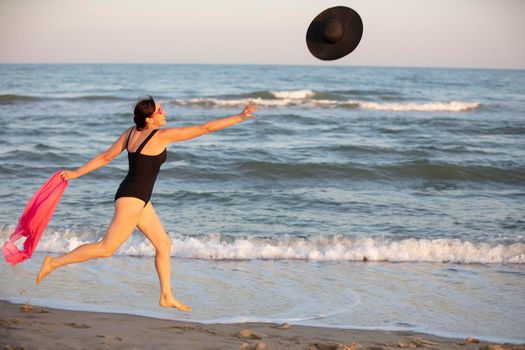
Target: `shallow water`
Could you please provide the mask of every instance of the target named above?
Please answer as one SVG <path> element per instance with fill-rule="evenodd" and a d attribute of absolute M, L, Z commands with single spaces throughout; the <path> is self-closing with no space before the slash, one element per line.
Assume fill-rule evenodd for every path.
<path fill-rule="evenodd" d="M 311 325 L 329 327 L 418 331 L 451 337 L 464 338 L 471 336 L 486 340 L 505 342 L 523 342 L 525 273 L 520 265 L 488 264 L 451 264 L 431 262 L 405 263 L 292 260 L 213 260 L 172 258 L 172 286 L 177 299 L 192 306 L 193 310 L 190 314 L 159 307 L 159 287 L 152 257 L 117 256 L 64 267 L 54 272 L 38 286 L 33 283 L 43 258 L 43 253 L 37 253 L 33 258 L 13 268 L 5 266 L 0 271 L 0 278 L 14 280 L 7 289 L 3 286 L 0 298 L 15 302 L 82 310 L 129 313 L 171 319 L 195 321 L 208 323 L 255 321 Z"/>

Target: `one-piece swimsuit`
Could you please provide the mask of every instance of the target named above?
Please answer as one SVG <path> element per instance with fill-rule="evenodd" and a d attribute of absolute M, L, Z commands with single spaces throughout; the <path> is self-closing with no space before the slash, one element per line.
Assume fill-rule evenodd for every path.
<path fill-rule="evenodd" d="M 128 152 L 129 169 L 127 175 L 121 183 L 115 195 L 115 201 L 121 197 L 132 197 L 140 199 L 144 201 L 144 207 L 148 203 L 151 197 L 154 185 L 161 166 L 167 158 L 167 152 L 165 148 L 160 154 L 154 155 L 145 155 L 140 153 L 146 144 L 155 134 L 159 129 L 153 129 L 134 153 L 128 151 L 128 144 L 131 133 L 134 128 L 131 128 L 126 141 L 126 149 Z"/>

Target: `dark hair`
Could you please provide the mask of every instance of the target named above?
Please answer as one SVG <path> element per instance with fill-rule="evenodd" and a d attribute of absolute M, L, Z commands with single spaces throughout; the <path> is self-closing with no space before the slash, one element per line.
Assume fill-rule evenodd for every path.
<path fill-rule="evenodd" d="M 146 118 L 150 117 L 154 113 L 156 108 L 155 105 L 155 101 L 151 95 L 148 99 L 144 99 L 140 101 L 135 105 L 134 112 L 134 121 L 137 127 L 137 130 L 142 130 L 146 125 Z"/>

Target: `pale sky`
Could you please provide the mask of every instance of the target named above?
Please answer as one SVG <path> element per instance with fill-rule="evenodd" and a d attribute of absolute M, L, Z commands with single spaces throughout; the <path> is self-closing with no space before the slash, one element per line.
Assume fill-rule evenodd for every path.
<path fill-rule="evenodd" d="M 484 68 L 512 68 L 525 69 L 525 0 L 358 0 L 352 1 L 312 0 L 0 0 L 0 63 L 165 63 L 300 64 L 377 66 L 461 67 Z M 360 14 L 364 24 L 362 41 L 353 53 L 339 60 L 328 62 L 319 61 L 310 54 L 305 44 L 305 34 L 311 20 L 324 9 L 339 5 L 351 7 Z"/>

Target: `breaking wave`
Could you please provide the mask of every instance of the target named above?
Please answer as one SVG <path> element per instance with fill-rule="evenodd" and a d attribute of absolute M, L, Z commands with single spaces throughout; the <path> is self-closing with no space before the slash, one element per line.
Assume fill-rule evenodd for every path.
<path fill-rule="evenodd" d="M 367 101 L 368 98 L 383 99 L 387 96 L 379 96 L 370 91 L 368 96 L 355 92 L 351 94 L 338 94 L 334 92 L 320 92 L 307 89 L 304 90 L 276 91 L 258 91 L 245 94 L 213 97 L 203 97 L 184 99 L 168 99 L 169 103 L 180 106 L 217 107 L 228 108 L 241 107 L 250 102 L 254 102 L 261 106 L 274 108 L 283 107 L 303 107 L 356 109 L 399 112 L 462 112 L 474 110 L 480 108 L 480 102 L 456 101 L 438 101 L 428 102 L 406 101 L 390 101 L 397 96 L 388 98 L 388 102 Z M 105 101 L 121 101 L 134 100 L 135 96 L 126 97 L 113 95 L 90 95 L 68 96 L 37 96 L 0 94 L 0 104 L 5 104 L 39 102 L 49 100 L 60 100 L 86 102 Z M 348 99 L 348 97 L 357 97 L 362 99 Z"/>
<path fill-rule="evenodd" d="M 343 96 L 328 92 L 318 92 L 310 90 L 292 90 L 290 91 L 261 91 L 247 94 L 216 97 L 207 97 L 184 99 L 180 99 L 169 101 L 173 104 L 181 106 L 222 107 L 241 107 L 250 102 L 254 102 L 261 106 L 268 107 L 300 107 L 341 108 L 386 111 L 403 112 L 407 111 L 416 112 L 462 112 L 477 109 L 482 105 L 478 102 L 458 101 L 443 101 L 421 102 L 414 101 L 392 102 L 373 102 L 364 100 L 352 99 L 348 99 Z"/>
<path fill-rule="evenodd" d="M 375 237 L 357 237 L 341 234 L 331 235 L 327 234 L 305 237 L 286 235 L 275 237 L 238 237 L 216 233 L 194 236 L 170 233 L 172 244 L 171 256 L 180 258 L 218 260 L 248 260 L 252 259 L 332 261 L 357 261 L 422 262 L 525 264 L 525 244 L 520 241 L 508 242 L 474 242 L 448 238 L 438 239 L 430 239 L 408 238 L 399 240 Z M 79 233 L 72 230 L 48 231 L 44 233 L 36 251 L 63 253 L 71 250 L 82 244 L 100 240 L 99 234 L 92 232 Z M 134 235 L 119 248 L 115 255 L 140 256 L 155 256 L 155 249 L 145 237 Z M 3 242 L 9 238 L 13 225 L 2 227 L 0 236 Z M 23 243 L 23 239 L 15 243 L 20 247 Z"/>

